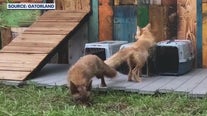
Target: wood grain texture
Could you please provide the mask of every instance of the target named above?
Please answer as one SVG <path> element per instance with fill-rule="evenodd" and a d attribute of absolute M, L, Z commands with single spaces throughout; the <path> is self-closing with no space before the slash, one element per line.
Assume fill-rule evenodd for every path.
<path fill-rule="evenodd" d="M 7 28 L 0 28 L 1 34 L 1 38 L 0 36 L 1 42 L 0 48 L 5 46 L 9 44 L 10 43 L 12 39 L 12 35 L 11 28 L 9 27 L 5 27 Z"/>
<path fill-rule="evenodd" d="M 31 73 L 30 72 L 26 72 L 12 71 L 0 71 L 0 80 L 18 80 L 16 81 L 21 80 L 22 80 L 27 76 Z"/>
<path fill-rule="evenodd" d="M 0 53 L 0 71 L 4 70 L 5 71 L 27 71 L 31 72 L 32 70 L 36 68 L 37 64 L 38 66 L 39 64 L 47 55 L 48 54 L 26 54 L 10 53 Z"/>
<path fill-rule="evenodd" d="M 33 76 L 33 74 L 40 70 L 47 62 L 49 62 L 53 55 L 59 50 L 60 46 L 60 44 L 64 44 L 66 40 L 66 38 L 69 34 L 73 34 L 77 29 L 83 22 L 81 21 L 86 21 L 85 18 L 88 14 L 89 12 L 84 11 L 78 12 L 80 11 L 70 11 L 52 10 L 54 11 L 49 11 L 45 13 L 40 17 L 38 21 L 34 23 L 29 27 L 21 34 L 14 38 L 11 43 L 6 46 L 2 49 L 0 51 L 0 80 L 12 80 L 17 81 L 15 80 L 21 81 L 26 79 L 29 77 Z M 11 76 L 9 76 L 10 74 L 11 72 Z"/>
<path fill-rule="evenodd" d="M 99 41 L 110 40 L 114 39 L 113 38 L 113 33 L 112 35 L 113 29 L 113 3 L 112 4 L 111 0 L 99 0 L 99 10 L 98 8 L 99 12 Z"/>
<path fill-rule="evenodd" d="M 59 10 L 84 10 L 82 11 L 87 10 L 89 11 L 90 9 L 90 0 L 57 0 L 55 1 L 56 3 L 56 9 Z"/>
<path fill-rule="evenodd" d="M 207 3 L 202 3 L 202 11 L 203 9 L 202 14 L 203 18 L 201 19 L 203 19 L 202 24 L 202 40 L 203 44 L 202 42 L 203 48 L 203 67 L 207 68 L 207 31 L 206 33 L 207 27 Z"/>
<path fill-rule="evenodd" d="M 193 50 L 195 54 L 197 54 L 196 45 L 197 44 L 196 41 L 197 41 L 196 38 L 196 32 L 197 18 L 196 20 L 197 15 L 196 10 L 197 12 L 196 7 L 197 7 L 196 5 L 196 1 L 194 0 L 178 0 L 177 2 L 177 6 L 178 22 L 178 29 L 177 38 L 180 39 L 187 39 L 191 41 L 193 45 Z"/>

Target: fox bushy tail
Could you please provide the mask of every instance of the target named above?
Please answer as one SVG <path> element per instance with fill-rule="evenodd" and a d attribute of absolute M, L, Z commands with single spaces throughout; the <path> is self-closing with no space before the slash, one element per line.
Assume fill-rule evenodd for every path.
<path fill-rule="evenodd" d="M 116 69 L 118 67 L 123 63 L 126 62 L 128 57 L 129 57 L 130 53 L 130 48 L 126 48 L 124 49 L 123 49 L 117 52 L 109 58 L 107 60 L 103 61 L 109 66 Z"/>
<path fill-rule="evenodd" d="M 106 77 L 113 78 L 117 75 L 117 71 L 113 68 L 108 66 L 108 65 L 105 64 L 104 70 L 104 74 Z"/>

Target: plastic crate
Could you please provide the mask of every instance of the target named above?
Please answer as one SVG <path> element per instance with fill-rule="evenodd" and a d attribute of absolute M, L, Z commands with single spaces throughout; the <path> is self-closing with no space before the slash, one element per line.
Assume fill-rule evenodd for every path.
<path fill-rule="evenodd" d="M 175 41 L 165 40 L 167 41 L 162 41 L 158 43 L 157 42 L 156 51 L 156 66 L 157 70 L 160 75 L 180 75 L 184 74 L 188 72 L 192 69 L 193 65 L 193 61 L 194 57 L 192 45 L 191 41 L 187 40 L 173 40 Z"/>
<path fill-rule="evenodd" d="M 100 41 L 102 42 L 86 43 L 85 46 L 85 50 L 84 50 L 85 52 L 84 53 L 85 55 L 90 54 L 94 54 L 98 56 L 103 60 L 105 60 L 111 56 L 118 51 L 121 45 L 128 43 L 127 41 Z"/>

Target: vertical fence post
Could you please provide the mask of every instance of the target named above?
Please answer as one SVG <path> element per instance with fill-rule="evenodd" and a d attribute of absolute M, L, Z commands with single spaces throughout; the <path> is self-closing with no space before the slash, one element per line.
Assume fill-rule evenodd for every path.
<path fill-rule="evenodd" d="M 197 57 L 196 55 L 197 59 L 197 67 L 200 68 L 202 67 L 202 0 L 197 0 L 197 43 L 196 41 L 197 45 Z"/>
<path fill-rule="evenodd" d="M 91 10 L 92 8 L 92 13 L 89 19 L 89 42 L 94 42 L 98 41 L 98 31 L 99 33 L 98 26 L 98 11 L 99 13 L 98 8 L 99 0 L 93 0 L 89 1 L 91 2 L 91 8 L 92 6 Z"/>

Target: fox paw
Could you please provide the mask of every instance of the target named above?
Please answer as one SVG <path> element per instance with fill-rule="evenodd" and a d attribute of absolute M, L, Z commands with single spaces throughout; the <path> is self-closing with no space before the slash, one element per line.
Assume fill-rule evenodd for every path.
<path fill-rule="evenodd" d="M 131 82 L 134 80 L 128 78 L 128 81 Z"/>
<path fill-rule="evenodd" d="M 105 84 L 100 84 L 100 87 L 107 87 L 107 85 Z"/>
<path fill-rule="evenodd" d="M 135 78 L 135 82 L 141 82 L 143 80 L 139 77 L 137 78 Z"/>

